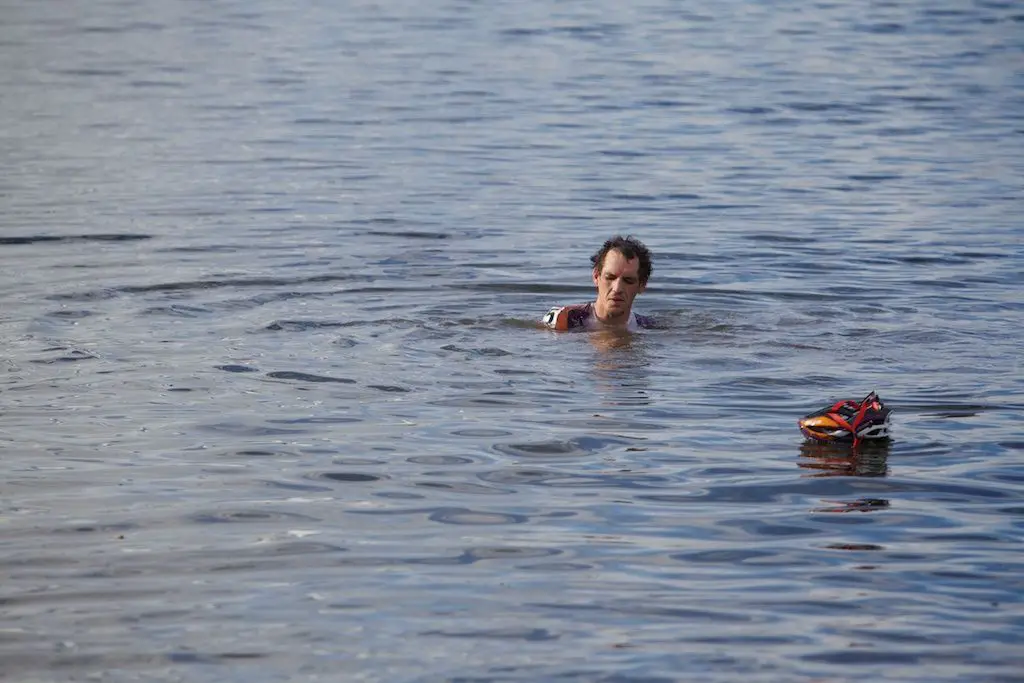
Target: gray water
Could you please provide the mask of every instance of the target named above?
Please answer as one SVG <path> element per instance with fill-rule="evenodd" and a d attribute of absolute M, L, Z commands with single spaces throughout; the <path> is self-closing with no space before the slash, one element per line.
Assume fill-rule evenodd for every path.
<path fill-rule="evenodd" d="M 1024 269 L 1024 9 L 1016 2 L 670 2 L 284 2 L 280 0 L 0 2 L 0 610 L 0 679 L 15 681 L 656 681 L 1023 680 L 1024 376 L 1021 369 Z M 627 337 L 546 332 L 534 324 L 550 306 L 589 299 L 589 253 L 613 233 L 635 233 L 655 251 L 655 273 L 636 309 L 660 318 L 662 328 Z M 859 398 L 873 389 L 894 409 L 892 443 L 858 453 L 804 445 L 795 420 L 837 398 Z"/>

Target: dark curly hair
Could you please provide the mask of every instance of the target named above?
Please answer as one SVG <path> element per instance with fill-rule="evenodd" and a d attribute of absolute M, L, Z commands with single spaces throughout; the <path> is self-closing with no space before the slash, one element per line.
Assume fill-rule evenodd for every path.
<path fill-rule="evenodd" d="M 593 269 L 598 272 L 602 270 L 605 258 L 609 251 L 617 250 L 628 260 L 639 257 L 639 279 L 641 285 L 646 285 L 653 269 L 651 254 L 648 248 L 639 240 L 631 236 L 624 237 L 619 235 L 605 241 L 603 245 L 591 258 Z"/>

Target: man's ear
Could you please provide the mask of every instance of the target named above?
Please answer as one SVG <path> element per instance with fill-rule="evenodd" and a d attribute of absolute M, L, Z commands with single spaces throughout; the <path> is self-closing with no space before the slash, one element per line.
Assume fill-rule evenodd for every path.
<path fill-rule="evenodd" d="M 592 279 L 595 286 L 598 285 L 600 273 L 598 269 L 596 267 L 592 272 Z"/>

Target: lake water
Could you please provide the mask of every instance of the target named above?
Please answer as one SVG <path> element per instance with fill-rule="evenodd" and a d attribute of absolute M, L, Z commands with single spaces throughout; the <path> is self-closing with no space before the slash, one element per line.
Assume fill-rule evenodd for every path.
<path fill-rule="evenodd" d="M 1024 627 L 1024 296 L 1024 10 L 1018 2 L 975 1 L 769 3 L 752 0 L 524 2 L 53 1 L 0 0 L 0 344 L 0 679 L 15 681 L 655 681 L 1022 680 Z M 549 307 L 592 297 L 588 255 L 614 233 L 635 233 L 655 251 L 655 274 L 636 307 L 664 324 L 632 337 L 547 332 L 534 324 Z M 795 420 L 837 398 L 859 398 L 873 389 L 894 409 L 892 444 L 858 453 L 805 446 Z"/>

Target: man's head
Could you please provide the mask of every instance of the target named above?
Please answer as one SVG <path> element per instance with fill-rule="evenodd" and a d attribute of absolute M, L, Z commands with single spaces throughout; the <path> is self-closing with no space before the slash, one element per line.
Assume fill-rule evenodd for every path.
<path fill-rule="evenodd" d="M 642 242 L 631 236 L 616 236 L 606 241 L 603 245 L 590 259 L 595 273 L 601 272 L 608 253 L 614 250 L 619 252 L 628 260 L 637 259 L 639 263 L 639 269 L 638 273 L 641 285 L 646 286 L 653 269 L 650 251 Z"/>
<path fill-rule="evenodd" d="M 652 270 L 651 257 L 650 252 L 644 244 L 632 237 L 617 236 L 609 240 L 590 258 L 593 265 L 593 280 L 598 290 L 596 305 L 598 318 L 604 320 L 617 320 L 629 315 L 634 297 L 644 290 Z"/>

